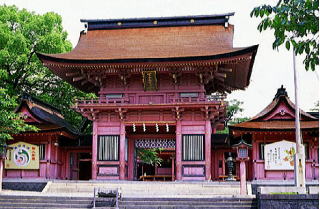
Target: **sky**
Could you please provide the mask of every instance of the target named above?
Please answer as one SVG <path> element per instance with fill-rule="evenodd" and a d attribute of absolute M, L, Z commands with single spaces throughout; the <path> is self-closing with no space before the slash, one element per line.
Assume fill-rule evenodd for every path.
<path fill-rule="evenodd" d="M 234 37 L 234 47 L 242 47 L 260 44 L 253 68 L 249 86 L 244 90 L 235 91 L 228 95 L 227 100 L 235 99 L 245 102 L 242 106 L 245 110 L 237 117 L 251 117 L 257 114 L 265 108 L 272 100 L 278 88 L 282 85 L 286 88 L 290 99 L 294 102 L 294 91 L 292 51 L 287 51 L 284 47 L 280 47 L 278 51 L 272 49 L 273 35 L 273 31 L 266 31 L 261 33 L 256 29 L 259 23 L 260 19 L 256 18 L 250 18 L 250 11 L 255 7 L 265 3 L 269 4 L 275 2 L 274 0 L 211 0 L 106 0 L 0 0 L 0 4 L 15 5 L 19 8 L 25 8 L 36 13 L 41 14 L 52 11 L 61 15 L 63 20 L 63 27 L 69 34 L 68 38 L 72 43 L 74 47 L 77 44 L 80 31 L 84 29 L 83 23 L 80 23 L 80 19 L 103 19 L 122 18 L 145 17 L 180 16 L 217 14 L 235 12 L 235 16 L 231 17 L 229 22 L 235 26 Z M 308 111 L 315 106 L 315 102 L 319 100 L 319 79 L 318 72 L 305 71 L 303 63 L 303 57 L 299 56 L 296 58 L 299 81 L 299 102 L 300 106 L 303 110 Z"/>

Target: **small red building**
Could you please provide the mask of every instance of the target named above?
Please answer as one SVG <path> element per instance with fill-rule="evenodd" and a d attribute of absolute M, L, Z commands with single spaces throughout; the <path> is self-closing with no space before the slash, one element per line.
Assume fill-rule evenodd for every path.
<path fill-rule="evenodd" d="M 284 87 L 278 88 L 278 90 L 272 102 L 267 107 L 254 117 L 248 121 L 238 124 L 229 126 L 231 135 L 235 138 L 241 137 L 251 142 L 253 147 L 250 157 L 251 160 L 246 163 L 253 165 L 249 169 L 249 180 L 267 180 L 269 179 L 284 180 L 294 179 L 293 162 L 293 158 L 295 147 L 295 106 L 290 100 Z M 300 109 L 301 119 L 301 130 L 303 143 L 305 148 L 306 164 L 306 179 L 309 180 L 319 179 L 319 122 L 317 118 L 301 110 Z M 289 145 L 290 150 L 285 150 L 284 157 L 282 157 L 281 149 L 282 149 Z M 272 149 L 265 149 L 269 145 Z"/>
<path fill-rule="evenodd" d="M 93 122 L 92 153 L 92 179 L 118 179 L 135 180 L 144 174 L 141 170 L 136 150 L 140 148 L 163 148 L 162 156 L 167 161 L 160 167 L 148 170 L 146 174 L 161 175 L 167 174 L 177 180 L 206 180 L 217 178 L 222 170 L 217 173 L 218 166 L 212 161 L 211 142 L 216 139 L 210 137 L 215 131 L 223 126 L 225 115 L 226 103 L 218 97 L 211 94 L 230 92 L 237 89 L 243 89 L 249 85 L 250 77 L 257 50 L 257 46 L 237 48 L 233 47 L 233 35 L 234 27 L 227 22 L 232 13 L 217 15 L 177 17 L 100 20 L 80 20 L 86 24 L 86 29 L 82 31 L 77 45 L 71 52 L 63 54 L 37 54 L 44 64 L 56 74 L 74 86 L 86 92 L 93 92 L 99 95 L 97 99 L 79 99 L 74 109 Z M 224 156 L 219 156 L 219 160 L 223 160 Z"/>
<path fill-rule="evenodd" d="M 27 132 L 13 135 L 13 140 L 8 140 L 9 148 L 6 159 L 4 163 L 4 178 L 30 178 L 53 179 L 63 179 L 70 178 L 70 174 L 68 164 L 70 157 L 70 148 L 62 145 L 69 143 L 76 144 L 79 135 L 79 131 L 68 123 L 64 118 L 60 111 L 54 107 L 39 100 L 29 95 L 25 94 L 22 97 L 20 105 L 15 111 L 23 115 L 27 123 L 36 126 L 39 130 L 36 132 Z M 16 166 L 14 167 L 9 164 L 15 160 L 25 160 L 25 165 Z M 28 145 L 33 148 L 37 147 L 38 151 L 35 156 L 28 152 Z M 22 148 L 21 152 L 13 153 L 17 147 L 25 147 L 26 145 L 26 153 Z M 27 164 L 31 164 L 29 160 L 35 160 L 36 166 L 27 166 Z"/>

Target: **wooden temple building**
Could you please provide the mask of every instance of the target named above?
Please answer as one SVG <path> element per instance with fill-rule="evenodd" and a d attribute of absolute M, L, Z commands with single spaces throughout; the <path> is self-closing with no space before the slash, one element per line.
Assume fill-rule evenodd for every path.
<path fill-rule="evenodd" d="M 226 104 L 223 100 L 214 97 L 208 98 L 212 93 L 220 92 L 224 93 L 239 89 L 244 89 L 249 85 L 251 73 L 257 49 L 256 45 L 248 47 L 233 47 L 233 37 L 234 27 L 227 22 L 232 13 L 219 15 L 128 19 L 94 20 L 81 20 L 85 25 L 86 29 L 81 32 L 78 44 L 71 52 L 62 54 L 37 54 L 45 66 L 50 69 L 57 75 L 82 91 L 96 93 L 99 97 L 95 99 L 79 99 L 74 108 L 85 117 L 93 121 L 92 144 L 92 179 L 107 179 L 136 180 L 145 174 L 140 172 L 136 149 L 162 148 L 162 155 L 168 162 L 163 166 L 155 169 L 152 174 L 165 176 L 169 175 L 170 179 L 181 180 L 207 180 L 217 178 L 214 171 L 218 166 L 212 163 L 211 143 L 214 139 L 211 134 L 223 126 L 226 108 Z"/>
<path fill-rule="evenodd" d="M 247 162 L 249 168 L 249 180 L 266 180 L 270 179 L 277 180 L 287 180 L 294 179 L 293 155 L 295 151 L 292 149 L 284 153 L 287 155 L 282 158 L 281 149 L 285 148 L 287 144 L 295 149 L 295 106 L 290 100 L 285 89 L 282 85 L 278 90 L 273 100 L 268 106 L 255 116 L 248 121 L 241 123 L 229 126 L 230 134 L 235 138 L 240 137 L 246 140 L 252 144 L 252 151 L 250 154 L 250 161 Z M 319 121 L 318 114 L 312 115 L 301 110 L 300 111 L 301 119 L 300 123 L 302 140 L 305 148 L 306 163 L 306 180 L 319 180 Z M 264 147 L 269 145 L 274 145 L 270 153 L 264 153 L 269 150 Z"/>
<path fill-rule="evenodd" d="M 25 115 L 26 122 L 38 126 L 39 131 L 14 135 L 5 164 L 4 178 L 24 178 L 100 180 L 222 180 L 228 173 L 226 162 L 228 156 L 237 157 L 232 145 L 240 142 L 249 144 L 252 149 L 248 151 L 249 157 L 245 166 L 248 180 L 293 179 L 292 160 L 294 137 L 294 106 L 283 87 L 279 89 L 272 103 L 256 116 L 246 122 L 230 126 L 230 136 L 215 135 L 217 130 L 223 130 L 227 103 L 217 95 L 228 93 L 234 90 L 244 90 L 249 84 L 253 65 L 258 46 L 242 47 L 233 47 L 233 37 L 234 27 L 228 21 L 232 13 L 217 15 L 128 19 L 92 20 L 81 20 L 85 25 L 77 45 L 71 52 L 60 54 L 47 54 L 37 53 L 43 64 L 67 82 L 85 92 L 96 93 L 97 99 L 78 99 L 73 108 L 93 122 L 92 136 L 85 137 L 65 121 L 59 110 L 30 96 L 24 96 L 17 111 Z M 306 156 L 306 176 L 308 180 L 319 178 L 318 145 L 319 124 L 316 117 L 301 111 L 301 124 Z M 159 155 L 164 161 L 158 166 L 145 166 L 137 154 L 140 149 L 160 148 Z M 232 174 L 239 177 L 239 167 L 237 163 Z M 30 158 L 23 156 L 30 151 Z M 10 161 L 20 165 L 16 167 Z"/>

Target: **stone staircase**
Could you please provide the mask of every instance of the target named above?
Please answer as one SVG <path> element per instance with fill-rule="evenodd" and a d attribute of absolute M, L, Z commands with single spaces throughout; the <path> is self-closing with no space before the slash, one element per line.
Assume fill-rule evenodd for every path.
<path fill-rule="evenodd" d="M 143 197 L 148 198 L 160 197 L 164 198 L 172 197 L 189 198 L 187 197 L 199 198 L 223 196 L 226 197 L 233 197 L 239 195 L 240 191 L 239 187 L 239 183 L 235 182 L 231 183 L 207 182 L 123 182 L 118 182 L 112 181 L 104 182 L 94 181 L 90 182 L 90 181 L 83 182 L 53 182 L 47 185 L 43 192 L 50 194 L 61 194 L 65 193 L 86 196 L 92 196 L 94 188 L 102 188 L 113 189 L 120 188 L 123 197 L 127 198 L 132 197 Z"/>
<path fill-rule="evenodd" d="M 92 204 L 92 198 L 86 197 L 55 197 L 49 196 L 51 197 L 45 196 L 26 196 L 16 195 L 12 196 L 6 195 L 1 195 L 0 198 L 0 208 L 11 209 L 45 209 L 43 208 L 50 209 L 60 209 L 65 208 L 74 209 L 87 208 L 91 208 Z"/>
<path fill-rule="evenodd" d="M 251 198 L 123 198 L 119 204 L 119 209 L 257 209 L 257 203 L 255 199 Z"/>

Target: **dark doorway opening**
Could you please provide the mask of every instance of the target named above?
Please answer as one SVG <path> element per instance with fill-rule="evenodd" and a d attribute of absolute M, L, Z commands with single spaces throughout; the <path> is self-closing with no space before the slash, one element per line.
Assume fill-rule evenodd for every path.
<path fill-rule="evenodd" d="M 136 172 L 137 180 L 146 181 L 173 181 L 175 177 L 174 170 L 175 165 L 174 164 L 175 159 L 174 157 L 175 151 L 171 149 L 165 149 L 167 150 L 158 151 L 158 155 L 162 160 L 161 164 L 157 165 L 152 165 L 144 163 L 138 159 L 137 158 L 136 167 Z"/>
<path fill-rule="evenodd" d="M 91 178 L 92 165 L 91 160 L 91 154 L 89 153 L 79 153 L 79 180 L 90 180 Z"/>

